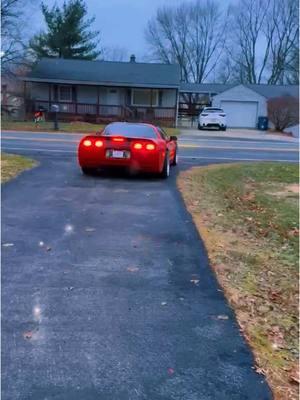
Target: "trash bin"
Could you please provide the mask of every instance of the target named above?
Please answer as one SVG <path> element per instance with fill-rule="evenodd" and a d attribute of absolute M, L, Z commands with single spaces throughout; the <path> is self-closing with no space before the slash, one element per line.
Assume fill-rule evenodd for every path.
<path fill-rule="evenodd" d="M 259 130 L 263 130 L 264 131 L 268 129 L 268 117 L 259 116 L 258 119 L 258 128 Z"/>

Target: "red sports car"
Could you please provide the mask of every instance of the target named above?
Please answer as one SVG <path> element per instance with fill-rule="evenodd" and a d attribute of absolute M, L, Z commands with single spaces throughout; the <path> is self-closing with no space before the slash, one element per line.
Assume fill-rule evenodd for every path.
<path fill-rule="evenodd" d="M 122 167 L 127 168 L 131 171 L 136 171 L 153 173 L 158 174 L 164 178 L 168 178 L 170 171 L 170 165 L 176 165 L 178 161 L 177 150 L 177 136 L 168 137 L 162 129 L 154 125 L 143 123 L 136 123 L 116 122 L 107 125 L 101 133 L 94 135 L 85 136 L 80 142 L 78 150 L 78 160 L 84 174 L 89 174 L 102 167 Z"/>

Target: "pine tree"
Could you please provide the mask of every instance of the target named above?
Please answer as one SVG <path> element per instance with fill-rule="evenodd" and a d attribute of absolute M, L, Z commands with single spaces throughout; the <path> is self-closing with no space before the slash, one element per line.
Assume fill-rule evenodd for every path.
<path fill-rule="evenodd" d="M 99 31 L 91 32 L 88 29 L 95 20 L 95 17 L 86 20 L 87 8 L 84 0 L 70 0 L 62 5 L 62 9 L 55 5 L 50 9 L 42 2 L 42 11 L 47 27 L 47 31 L 35 35 L 30 42 L 30 47 L 37 58 L 46 57 L 51 57 L 68 58 L 94 60 L 101 52 L 97 50 L 98 42 L 93 40 L 98 38 Z"/>

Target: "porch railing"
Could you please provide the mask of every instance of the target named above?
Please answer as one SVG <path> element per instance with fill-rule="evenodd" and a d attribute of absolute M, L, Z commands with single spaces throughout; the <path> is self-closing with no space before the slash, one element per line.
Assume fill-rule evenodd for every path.
<path fill-rule="evenodd" d="M 119 119 L 137 121 L 171 120 L 175 120 L 175 107 L 145 107 L 139 106 L 117 105 L 96 104 L 65 102 L 52 102 L 41 100 L 31 100 L 27 102 L 27 113 L 32 113 L 41 107 L 51 114 L 51 107 L 54 103 L 59 105 L 59 113 L 66 115 L 70 118 L 75 115 L 89 118 L 92 117 L 97 118 L 112 119 L 110 120 Z"/>

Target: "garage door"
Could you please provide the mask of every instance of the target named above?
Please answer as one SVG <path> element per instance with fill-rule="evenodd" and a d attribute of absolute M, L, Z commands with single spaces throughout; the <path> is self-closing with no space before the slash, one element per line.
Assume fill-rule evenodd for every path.
<path fill-rule="evenodd" d="M 221 106 L 226 113 L 227 117 L 227 126 L 231 127 L 256 128 L 257 122 L 257 118 L 258 102 L 236 101 L 222 101 Z"/>

